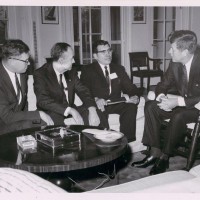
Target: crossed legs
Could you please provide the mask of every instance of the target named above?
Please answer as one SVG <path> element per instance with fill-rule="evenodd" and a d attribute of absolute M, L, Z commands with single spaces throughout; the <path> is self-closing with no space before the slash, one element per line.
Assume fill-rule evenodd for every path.
<path fill-rule="evenodd" d="M 157 105 L 158 102 L 154 101 L 148 101 L 145 106 L 145 122 L 143 139 L 142 140 L 143 144 L 151 147 L 150 156 L 143 160 L 143 162 L 139 161 L 139 165 L 136 161 L 133 165 L 141 167 L 145 167 L 155 163 L 149 174 L 155 174 L 165 172 L 169 164 L 169 157 L 173 152 L 174 149 L 180 140 L 183 136 L 185 132 L 187 123 L 196 122 L 198 115 L 198 110 L 194 108 L 190 109 L 186 109 L 185 107 L 178 107 L 169 112 L 164 111 L 160 109 Z M 163 145 L 161 147 L 161 125 L 164 119 L 170 119 L 170 121 L 165 134 L 164 139 Z"/>

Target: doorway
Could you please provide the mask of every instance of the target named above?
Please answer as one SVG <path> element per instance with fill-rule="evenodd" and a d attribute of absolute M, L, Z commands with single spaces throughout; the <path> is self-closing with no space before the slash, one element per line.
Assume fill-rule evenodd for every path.
<path fill-rule="evenodd" d="M 176 8 L 174 7 L 154 7 L 153 10 L 153 45 L 152 43 L 153 48 L 153 52 L 154 58 L 158 58 L 162 60 L 162 70 L 165 71 L 166 71 L 169 64 L 171 58 L 168 52 L 170 48 L 170 43 L 168 40 L 168 36 L 171 32 L 175 30 L 176 16 Z"/>
<path fill-rule="evenodd" d="M 113 62 L 117 64 L 122 64 L 122 57 L 123 53 L 122 42 L 122 29 L 121 31 L 122 26 L 121 7 L 107 7 L 93 6 L 91 7 L 73 7 L 73 13 L 74 35 L 74 39 L 75 61 L 78 64 L 86 65 L 94 61 L 93 60 L 92 43 L 96 40 L 102 39 L 106 40 L 110 43 L 113 50 Z"/>

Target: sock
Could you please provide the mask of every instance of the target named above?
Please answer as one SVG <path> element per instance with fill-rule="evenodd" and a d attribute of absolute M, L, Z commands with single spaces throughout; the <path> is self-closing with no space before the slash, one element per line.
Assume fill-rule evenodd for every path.
<path fill-rule="evenodd" d="M 160 159 L 167 160 L 169 159 L 169 155 L 162 153 L 162 156 L 161 154 Z"/>
<path fill-rule="evenodd" d="M 150 151 L 150 155 L 151 155 L 158 158 L 162 155 L 162 153 L 160 149 L 155 147 L 151 147 Z"/>

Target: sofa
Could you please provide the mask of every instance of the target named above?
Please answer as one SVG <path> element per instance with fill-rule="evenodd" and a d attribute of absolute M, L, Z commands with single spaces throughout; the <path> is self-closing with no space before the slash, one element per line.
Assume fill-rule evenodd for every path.
<path fill-rule="evenodd" d="M 160 174 L 147 177 L 137 180 L 118 185 L 100 189 L 92 191 L 89 192 L 92 193 L 159 193 L 200 193 L 200 165 L 197 166 L 192 168 L 191 168 L 189 172 L 187 171 L 182 170 L 172 171 Z"/>
<path fill-rule="evenodd" d="M 90 194 L 93 193 L 159 193 L 200 193 L 200 165 L 197 166 L 192 168 L 189 172 L 181 170 L 173 171 L 168 172 L 152 176 L 147 177 L 137 180 L 118 185 L 113 186 L 90 191 L 84 193 Z M 23 193 L 35 195 L 40 194 L 62 194 L 59 199 L 65 199 L 69 197 L 69 195 L 66 191 L 62 189 L 50 182 L 41 178 L 38 176 L 29 172 L 17 169 L 7 168 L 0 168 L 0 195 L 5 194 L 11 193 L 18 194 Z"/>
<path fill-rule="evenodd" d="M 132 142 L 129 143 L 129 146 L 132 152 L 138 152 L 145 149 L 145 147 L 141 142 L 142 137 L 143 133 L 144 123 L 144 107 L 145 101 L 144 97 L 141 97 L 140 100 L 140 104 L 139 102 L 138 109 L 136 123 L 136 141 Z M 27 93 L 28 100 L 28 107 L 29 111 L 36 110 L 36 97 L 34 93 L 33 84 L 33 76 L 31 75 L 29 75 L 28 80 L 28 95 Z M 119 125 L 120 127 L 119 119 L 119 115 L 117 114 L 110 114 L 109 117 L 109 122 L 110 128 L 114 130 L 119 131 Z M 75 104 L 78 106 L 82 104 L 82 103 L 79 97 L 76 94 L 75 99 Z M 67 119 L 65 122 L 65 124 L 70 125 L 74 124 L 76 122 L 72 119 Z"/>

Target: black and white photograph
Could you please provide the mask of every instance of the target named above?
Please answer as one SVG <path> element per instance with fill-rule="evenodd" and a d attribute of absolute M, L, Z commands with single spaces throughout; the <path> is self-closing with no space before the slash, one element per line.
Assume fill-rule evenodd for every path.
<path fill-rule="evenodd" d="M 163 1 L 154 1 L 150 4 L 140 1 L 100 1 L 95 3 L 91 0 L 57 1 L 47 0 L 47 2 L 19 1 L 13 2 L 0 0 L 0 199 L 6 199 L 10 195 L 15 199 L 30 199 L 28 200 L 83 198 L 91 195 L 89 199 L 111 198 L 108 193 L 118 200 L 123 198 L 132 199 L 159 199 L 170 196 L 176 199 L 178 193 L 183 200 L 187 197 L 196 200 L 200 191 L 200 142 L 200 31 L 200 3 L 182 2 L 178 0 L 174 3 Z"/>

